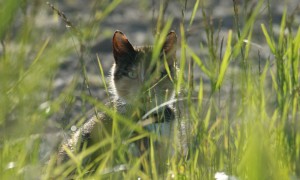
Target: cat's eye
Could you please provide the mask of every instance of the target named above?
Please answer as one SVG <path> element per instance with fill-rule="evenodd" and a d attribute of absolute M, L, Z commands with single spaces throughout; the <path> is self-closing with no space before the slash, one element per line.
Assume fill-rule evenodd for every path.
<path fill-rule="evenodd" d="M 137 73 L 134 71 L 129 71 L 128 73 L 128 77 L 132 79 L 138 78 L 137 77 Z"/>

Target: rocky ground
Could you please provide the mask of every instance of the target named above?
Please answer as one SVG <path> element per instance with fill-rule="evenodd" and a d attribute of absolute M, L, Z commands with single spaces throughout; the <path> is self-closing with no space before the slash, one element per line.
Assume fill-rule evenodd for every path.
<path fill-rule="evenodd" d="M 97 18 L 105 14 L 105 10 L 110 5 L 111 1 L 59 1 L 54 3 L 54 6 L 63 11 L 68 18 L 80 29 L 85 29 L 85 25 L 93 28 L 87 32 L 91 38 L 83 43 L 88 49 L 84 54 L 84 61 L 86 65 L 90 87 L 92 95 L 100 100 L 105 99 L 106 93 L 103 89 L 103 83 L 100 76 L 96 55 L 101 59 L 105 75 L 109 76 L 109 70 L 113 62 L 111 45 L 111 41 L 114 31 L 118 29 L 125 33 L 131 43 L 138 46 L 152 44 L 154 37 L 156 22 L 159 11 L 160 2 L 155 0 L 149 1 L 129 0 L 122 2 L 111 12 L 103 18 Z M 227 34 L 230 29 L 236 31 L 234 15 L 233 1 L 201 1 L 192 26 L 189 26 L 190 18 L 194 7 L 195 1 L 185 1 L 183 0 L 173 1 L 165 0 L 165 20 L 169 17 L 173 18 L 172 29 L 176 31 L 180 39 L 180 32 L 179 27 L 181 22 L 186 26 L 187 43 L 205 62 L 208 58 L 207 39 L 205 31 L 205 23 L 206 19 L 203 16 L 203 12 L 211 19 L 211 23 L 215 30 L 214 34 L 215 38 L 219 37 L 216 43 L 220 47 L 222 38 L 226 39 Z M 258 55 L 264 63 L 268 57 L 273 60 L 263 35 L 260 24 L 264 23 L 267 27 L 269 23 L 268 17 L 272 15 L 272 20 L 275 36 L 279 34 L 279 29 L 282 13 L 287 6 L 288 15 L 297 10 L 294 21 L 293 28 L 298 29 L 300 22 L 299 4 L 298 0 L 290 0 L 286 1 L 276 0 L 271 0 L 270 3 L 271 14 L 268 14 L 267 5 L 267 1 L 264 2 L 254 25 L 254 29 L 252 42 L 257 44 L 251 48 L 251 55 L 249 56 L 253 58 L 253 64 L 258 64 Z M 70 56 L 63 59 L 58 75 L 56 76 L 54 85 L 58 95 L 61 89 L 71 83 L 75 75 L 81 72 L 81 68 L 79 62 L 78 45 L 75 44 L 74 51 Z M 46 6 L 42 6 L 40 23 L 46 27 L 51 26 L 52 33 L 65 33 L 69 30 L 65 27 L 65 23 L 60 20 L 53 17 L 53 11 Z M 239 25 L 241 30 L 245 24 L 245 18 L 252 13 L 257 1 L 240 1 L 239 7 Z M 196 85 L 202 77 L 207 86 L 206 91 L 210 91 L 209 84 L 209 79 L 196 68 L 194 72 Z M 76 112 L 81 108 L 79 100 L 73 108 L 72 112 Z M 230 70 L 236 70 L 237 66 L 231 66 Z M 227 92 L 229 87 L 222 89 Z M 53 22 L 47 25 L 46 21 Z"/>
<path fill-rule="evenodd" d="M 55 7 L 64 12 L 73 24 L 87 37 L 82 44 L 87 48 L 83 55 L 83 59 L 86 66 L 89 87 L 93 96 L 101 101 L 105 101 L 107 97 L 99 71 L 97 56 L 98 55 L 102 63 L 105 75 L 109 76 L 109 70 L 113 62 L 111 39 L 115 30 L 120 30 L 125 33 L 129 40 L 134 45 L 145 45 L 152 44 L 160 5 L 160 1 L 154 0 L 149 1 L 131 0 L 126 0 L 118 4 L 116 8 L 107 14 L 106 10 L 110 7 L 112 2 L 119 2 L 105 0 L 99 1 L 68 0 L 64 1 L 50 1 Z M 205 23 L 206 19 L 211 19 L 210 23 L 215 30 L 214 37 L 220 37 L 216 43 L 220 43 L 223 37 L 226 41 L 227 34 L 230 29 L 236 30 L 235 24 L 233 2 L 229 0 L 225 1 L 212 0 L 208 1 L 201 1 L 192 26 L 189 26 L 190 18 L 195 4 L 195 0 L 165 0 L 165 20 L 169 17 L 173 18 L 172 29 L 177 33 L 180 41 L 180 23 L 183 23 L 186 29 L 187 39 L 188 44 L 204 61 L 208 61 L 207 37 L 205 33 Z M 66 124 L 72 123 L 67 119 L 74 119 L 84 106 L 88 110 L 92 106 L 86 104 L 79 98 L 81 93 L 89 94 L 83 81 L 81 70 L 78 36 L 72 35 L 74 40 L 69 42 L 73 47 L 70 54 L 60 59 L 61 63 L 57 74 L 54 78 L 54 92 L 53 97 L 57 97 L 62 92 L 64 88 L 70 85 L 74 79 L 78 78 L 76 90 L 72 95 L 75 101 L 71 103 L 66 100 L 65 107 L 60 114 L 53 117 L 62 127 L 68 129 L 71 127 Z M 41 38 L 50 37 L 54 39 L 58 35 L 70 33 L 70 28 L 66 28 L 66 24 L 55 13 L 52 9 L 42 2 L 36 1 L 31 1 L 28 8 L 34 7 L 34 3 L 40 4 L 35 21 L 35 27 L 45 32 Z M 267 58 L 273 59 L 267 45 L 262 32 L 260 24 L 263 23 L 268 26 L 269 21 L 268 15 L 267 4 L 265 1 L 261 9 L 256 22 L 255 22 L 252 42 L 258 45 L 252 47 L 250 56 L 253 58 L 254 64 L 258 64 L 258 52 L 261 59 L 265 62 Z M 298 6 L 298 11 L 295 15 L 293 28 L 298 30 L 300 22 L 299 0 L 270 0 L 272 21 L 274 28 L 275 37 L 279 32 L 279 28 L 283 11 L 286 6 L 289 16 Z M 239 10 L 239 25 L 241 29 L 245 24 L 246 17 L 251 14 L 252 10 L 257 1 L 248 0 L 248 1 L 240 1 Z M 195 77 L 196 86 L 201 77 L 204 80 L 206 93 L 210 91 L 210 80 L 197 68 L 195 68 Z M 227 83 L 221 91 L 228 92 L 231 84 Z M 234 65 L 229 70 L 235 71 L 240 67 Z M 204 12 L 208 18 L 203 18 Z"/>

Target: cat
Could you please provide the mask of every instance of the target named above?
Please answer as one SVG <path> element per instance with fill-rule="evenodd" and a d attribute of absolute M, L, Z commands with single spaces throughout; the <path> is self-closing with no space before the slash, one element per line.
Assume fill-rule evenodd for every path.
<path fill-rule="evenodd" d="M 133 47 L 123 32 L 117 30 L 113 35 L 112 42 L 114 62 L 110 72 L 109 83 L 112 96 L 111 101 L 105 107 L 114 109 L 117 114 L 126 117 L 146 130 L 160 136 L 154 140 L 149 137 L 145 137 L 140 139 L 131 146 L 131 150 L 135 156 L 141 156 L 145 153 L 149 153 L 142 169 L 146 169 L 149 158 L 151 143 L 152 142 L 154 148 L 155 166 L 160 171 L 165 171 L 167 168 L 167 162 L 174 152 L 172 141 L 174 137 L 175 112 L 173 107 L 169 105 L 158 108 L 157 107 L 163 103 L 173 99 L 174 97 L 174 82 L 176 75 L 176 54 L 177 36 L 174 30 L 168 33 L 161 48 L 160 53 L 156 59 L 153 58 L 153 47 L 149 46 L 137 47 Z M 74 134 L 74 135 L 63 144 L 58 153 L 57 164 L 61 164 L 70 159 L 65 149 L 69 149 L 72 153 L 77 154 L 85 147 L 90 147 L 105 140 L 105 138 L 113 132 L 113 115 L 106 113 L 99 113 L 90 119 L 80 128 Z M 84 161 L 92 161 L 106 150 L 102 148 L 97 151 Z M 130 130 L 123 125 L 122 129 L 124 130 L 122 137 L 128 137 Z M 142 117 L 153 108 L 158 109 L 146 117 Z"/>

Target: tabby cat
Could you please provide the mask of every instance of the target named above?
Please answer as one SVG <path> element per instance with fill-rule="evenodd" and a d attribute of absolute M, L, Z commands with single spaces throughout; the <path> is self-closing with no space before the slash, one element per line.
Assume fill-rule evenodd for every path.
<path fill-rule="evenodd" d="M 143 129 L 159 136 L 153 140 L 148 136 L 138 140 L 131 147 L 132 151 L 135 156 L 141 156 L 148 152 L 147 161 L 150 157 L 150 144 L 153 144 L 154 154 L 156 162 L 156 168 L 161 172 L 167 170 L 167 161 L 173 154 L 172 141 L 174 138 L 175 113 L 171 106 L 164 106 L 157 108 L 161 104 L 174 98 L 174 84 L 176 69 L 176 51 L 177 37 L 174 31 L 168 32 L 157 59 L 153 59 L 153 47 L 149 46 L 137 47 L 133 47 L 124 34 L 120 31 L 116 31 L 112 39 L 114 62 L 109 79 L 112 97 L 110 103 L 106 104 L 106 107 L 113 109 L 120 115 L 125 116 L 133 122 L 143 127 Z M 66 141 L 60 149 L 57 162 L 60 164 L 67 161 L 69 158 L 66 148 L 70 149 L 72 153 L 79 153 L 83 148 L 87 148 L 104 141 L 113 131 L 113 115 L 108 113 L 98 113 L 84 124 L 80 129 L 76 131 L 72 137 Z M 92 161 L 108 149 L 100 149 L 92 155 L 85 159 L 86 162 Z M 123 124 L 123 133 L 122 137 L 128 137 L 131 130 Z M 153 108 L 157 109 L 145 117 L 142 117 Z M 133 134 L 138 135 L 135 131 Z"/>

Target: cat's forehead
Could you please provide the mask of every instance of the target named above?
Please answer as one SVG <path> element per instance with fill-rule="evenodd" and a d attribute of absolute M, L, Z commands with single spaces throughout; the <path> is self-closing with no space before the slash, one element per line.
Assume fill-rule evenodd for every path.
<path fill-rule="evenodd" d="M 152 55 L 152 50 L 153 50 L 152 46 L 143 46 L 139 47 L 135 47 L 136 55 L 135 59 L 135 63 L 139 63 L 138 64 L 142 62 L 142 63 L 146 63 L 146 64 L 150 63 Z"/>
<path fill-rule="evenodd" d="M 153 48 L 153 46 L 137 46 L 136 48 L 135 46 L 135 51 L 139 54 L 148 54 L 146 55 L 151 54 L 152 54 Z"/>

